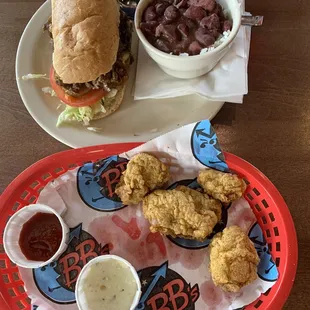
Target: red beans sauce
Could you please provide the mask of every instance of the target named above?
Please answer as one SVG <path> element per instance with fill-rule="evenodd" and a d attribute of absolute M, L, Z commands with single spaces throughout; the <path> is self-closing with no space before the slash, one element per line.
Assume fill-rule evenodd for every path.
<path fill-rule="evenodd" d="M 158 49 L 164 52 L 179 55 L 182 53 L 186 53 L 190 55 L 198 55 L 203 48 L 211 47 L 223 32 L 231 30 L 232 26 L 232 22 L 224 16 L 223 9 L 215 0 L 155 0 L 144 11 L 140 25 L 140 29 L 151 44 Z"/>
<path fill-rule="evenodd" d="M 24 254 L 27 259 L 35 261 L 47 261 L 56 253 L 60 246 L 62 238 L 62 227 L 56 215 L 47 213 L 43 213 L 39 212 L 29 219 L 23 226 L 20 234 L 19 241 L 19 245 L 23 254 Z"/>

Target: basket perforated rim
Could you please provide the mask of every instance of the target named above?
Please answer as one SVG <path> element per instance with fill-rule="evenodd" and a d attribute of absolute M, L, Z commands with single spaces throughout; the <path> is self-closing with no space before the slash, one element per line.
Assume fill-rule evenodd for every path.
<path fill-rule="evenodd" d="M 289 295 L 294 282 L 297 268 L 298 254 L 298 250 L 296 233 L 293 221 L 287 205 L 279 192 L 268 178 L 252 165 L 244 160 L 230 153 L 225 153 L 226 160 L 229 167 L 234 171 L 243 176 L 250 185 L 245 197 L 249 202 L 261 225 L 266 239 L 271 249 L 271 252 L 277 264 L 280 276 L 276 284 L 245 309 L 281 309 L 285 303 Z M 14 208 L 12 204 L 15 195 L 23 193 L 25 189 L 33 183 L 34 175 L 40 175 L 44 176 L 52 167 L 55 172 L 45 179 L 45 184 L 54 178 L 70 170 L 69 160 L 72 164 L 71 169 L 88 161 L 94 161 L 98 159 L 125 152 L 140 145 L 140 143 L 123 143 L 90 147 L 65 151 L 47 157 L 37 162 L 28 168 L 12 181 L 2 195 L 0 201 L 0 211 L 3 216 L 0 219 L 0 227 L 2 234 L 7 220 L 7 216 L 13 214 L 19 208 Z M 20 278 L 16 279 L 18 272 L 17 266 L 10 265 L 8 258 L 4 252 L 3 247 L 3 241 L 1 237 L 0 248 L 0 273 L 3 277 L 0 280 L 0 304 L 1 302 L 1 296 L 12 309 L 30 309 L 29 300 L 26 293 L 19 288 L 24 284 Z M 254 203 L 258 198 L 262 203 L 261 207 Z M 12 296 L 11 291 L 16 295 Z M 65 170 L 62 166 L 67 166 Z M 255 186 L 251 185 L 255 182 Z M 66 162 L 66 165 L 61 163 Z M 277 234 L 275 228 L 277 228 Z M 280 259 L 281 263 L 279 267 Z"/>

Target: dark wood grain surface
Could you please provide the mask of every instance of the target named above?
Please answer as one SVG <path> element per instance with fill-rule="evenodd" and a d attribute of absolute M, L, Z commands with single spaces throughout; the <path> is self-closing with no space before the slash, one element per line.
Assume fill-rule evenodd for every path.
<path fill-rule="evenodd" d="M 310 90 L 309 86 L 310 68 L 310 0 L 275 0 L 271 1 L 247 0 L 246 9 L 254 14 L 265 15 L 264 27 L 253 29 L 249 67 L 249 92 L 242 105 L 226 104 L 213 121 L 223 149 L 239 156 L 250 162 L 267 175 L 280 191 L 288 204 L 295 223 L 299 241 L 299 266 L 294 287 L 286 305 L 285 309 L 310 309 L 310 262 L 310 251 L 309 247 L 310 235 L 309 223 L 310 213 L 309 198 L 310 178 Z M 0 194 L 17 175 L 34 162 L 46 156 L 69 148 L 45 133 L 30 116 L 24 106 L 17 90 L 14 71 L 16 51 L 20 37 L 25 26 L 33 14 L 43 2 L 34 0 L 0 0 Z"/>

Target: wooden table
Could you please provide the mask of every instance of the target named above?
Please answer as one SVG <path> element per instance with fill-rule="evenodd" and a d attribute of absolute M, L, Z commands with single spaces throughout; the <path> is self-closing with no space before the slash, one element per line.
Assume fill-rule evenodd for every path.
<path fill-rule="evenodd" d="M 294 219 L 299 241 L 299 265 L 296 282 L 286 305 L 286 309 L 310 309 L 309 279 L 310 265 L 307 261 L 310 256 L 309 246 L 310 233 L 307 229 L 310 213 L 308 194 L 309 190 L 310 163 L 310 90 L 309 86 L 310 68 L 310 1 L 304 0 L 295 1 L 283 0 L 263 1 L 247 0 L 246 9 L 254 14 L 265 15 L 264 27 L 253 29 L 249 69 L 249 94 L 245 98 L 243 105 L 226 104 L 213 121 L 223 149 L 239 156 L 250 162 L 268 176 L 285 198 Z M 17 45 L 24 28 L 30 18 L 43 2 L 35 0 L 0 0 L 0 150 L 0 194 L 17 175 L 34 162 L 46 156 L 69 148 L 45 133 L 30 116 L 24 106 L 17 90 L 14 69 Z"/>

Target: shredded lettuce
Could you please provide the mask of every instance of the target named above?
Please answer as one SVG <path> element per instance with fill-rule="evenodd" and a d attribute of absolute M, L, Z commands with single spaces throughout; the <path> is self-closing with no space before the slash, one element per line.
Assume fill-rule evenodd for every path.
<path fill-rule="evenodd" d="M 118 91 L 117 89 L 111 89 L 109 93 L 102 99 L 106 99 L 105 98 L 111 99 L 115 97 Z"/>
<path fill-rule="evenodd" d="M 56 127 L 58 127 L 64 123 L 81 122 L 86 126 L 89 126 L 91 120 L 93 120 L 94 116 L 99 113 L 106 113 L 106 109 L 104 107 L 104 101 L 102 98 L 102 100 L 91 106 L 81 107 L 73 107 L 66 105 L 66 107 L 64 111 L 59 115 Z"/>
<path fill-rule="evenodd" d="M 57 96 L 54 90 L 50 87 L 43 87 L 42 90 L 45 94 L 49 94 L 53 97 L 57 97 Z"/>
<path fill-rule="evenodd" d="M 65 110 L 59 115 L 56 127 L 58 127 L 64 123 L 79 122 L 83 122 L 84 125 L 88 126 L 90 122 L 94 115 L 94 111 L 93 110 L 90 106 L 84 107 L 79 107 L 81 108 L 76 107 L 66 106 Z"/>
<path fill-rule="evenodd" d="M 45 79 L 49 80 L 49 79 L 46 74 L 29 74 L 22 76 L 22 80 L 40 79 Z"/>
<path fill-rule="evenodd" d="M 128 64 L 130 61 L 130 53 L 128 52 L 124 52 L 121 57 L 121 61 L 125 64 Z"/>
<path fill-rule="evenodd" d="M 89 126 L 91 120 L 93 120 L 94 116 L 99 113 L 105 113 L 107 112 L 104 106 L 105 104 L 109 104 L 115 97 L 118 91 L 117 89 L 111 89 L 111 91 L 103 98 L 98 102 L 90 106 L 82 107 L 73 107 L 65 104 L 65 110 L 59 115 L 56 127 L 58 127 L 65 123 L 69 123 L 80 122 L 84 124 L 85 126 Z M 29 74 L 22 76 L 22 80 L 41 79 L 49 79 L 46 74 Z M 42 90 L 45 94 L 49 94 L 53 97 L 57 97 L 55 91 L 50 87 L 43 87 Z M 130 55 L 124 54 L 124 61 L 128 61 Z M 89 130 L 94 130 L 92 126 Z"/>
<path fill-rule="evenodd" d="M 100 133 L 104 132 L 102 128 L 98 127 L 87 127 L 88 130 L 93 132 Z"/>

